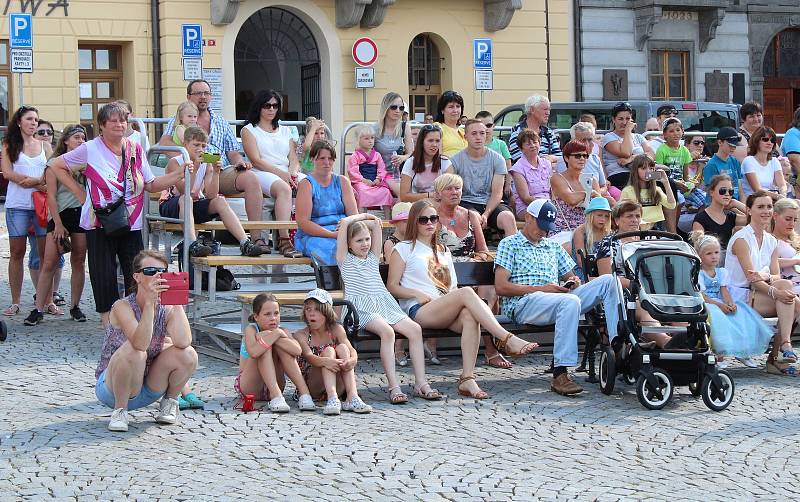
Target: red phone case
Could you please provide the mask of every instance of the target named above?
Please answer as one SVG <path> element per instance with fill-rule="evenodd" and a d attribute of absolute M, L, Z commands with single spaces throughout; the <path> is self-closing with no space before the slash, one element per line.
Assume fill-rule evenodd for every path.
<path fill-rule="evenodd" d="M 161 293 L 160 302 L 163 305 L 187 305 L 189 300 L 189 283 L 188 272 L 166 272 L 161 274 L 161 278 L 166 280 L 166 284 L 170 289 Z"/>

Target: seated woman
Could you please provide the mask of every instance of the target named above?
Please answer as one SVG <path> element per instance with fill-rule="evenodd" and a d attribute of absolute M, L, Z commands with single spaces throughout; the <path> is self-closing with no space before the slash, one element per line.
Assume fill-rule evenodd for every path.
<path fill-rule="evenodd" d="M 772 234 L 778 241 L 779 264 L 782 278 L 790 280 L 793 285 L 793 291 L 800 294 L 800 257 L 800 236 L 795 229 L 800 219 L 800 207 L 795 199 L 784 198 L 774 203 L 774 218 Z"/>
<path fill-rule="evenodd" d="M 508 332 L 499 324 L 490 309 L 471 288 L 458 288 L 452 256 L 449 250 L 439 242 L 439 217 L 431 201 L 421 200 L 413 204 L 410 211 L 406 240 L 396 245 L 389 262 L 388 289 L 399 301 L 401 308 L 424 329 L 448 329 L 461 334 L 462 361 L 462 374 L 458 381 L 458 394 L 478 399 L 485 399 L 489 397 L 475 382 L 474 369 L 480 342 L 481 327 L 486 328 L 497 340 L 498 348 L 506 351 L 506 355 L 517 356 L 528 354 L 537 347 L 537 343 L 528 343 Z"/>
<path fill-rule="evenodd" d="M 208 256 L 212 250 L 196 240 L 195 223 L 205 223 L 219 216 L 227 230 L 237 239 L 242 256 L 260 256 L 264 250 L 249 239 L 238 218 L 223 197 L 218 197 L 219 187 L 219 177 L 222 166 L 220 160 L 213 164 L 203 163 L 202 157 L 207 145 L 208 135 L 201 127 L 191 126 L 184 130 L 184 146 L 189 153 L 191 163 L 196 166 L 191 175 L 192 213 L 190 217 L 189 237 L 192 241 L 189 247 L 190 256 Z M 170 196 L 160 204 L 159 209 L 161 216 L 172 218 L 182 218 L 184 210 L 183 184 L 179 183 L 170 189 Z M 180 157 L 172 157 L 166 168 L 166 174 L 184 170 L 185 165 L 179 161 Z"/>
<path fill-rule="evenodd" d="M 168 306 L 160 304 L 160 294 L 168 289 L 160 274 L 167 271 L 167 258 L 154 250 L 142 250 L 133 258 L 134 293 L 114 303 L 110 312 L 110 319 L 95 375 L 97 379 L 95 393 L 100 402 L 113 410 L 108 427 L 110 431 L 123 432 L 128 430 L 128 410 L 144 407 L 160 399 L 159 411 L 155 421 L 161 424 L 175 424 L 179 417 L 178 396 L 196 369 L 198 357 L 192 346 L 191 328 L 182 306 Z"/>
<path fill-rule="evenodd" d="M 583 256 L 593 254 L 595 243 L 600 241 L 611 233 L 611 208 L 607 199 L 603 197 L 597 197 L 591 200 L 585 211 L 586 221 L 575 229 L 570 240 L 562 245 L 576 263 L 575 274 L 584 282 L 588 280 L 584 275 L 584 269 Z M 578 250 L 582 250 L 582 254 L 578 254 Z"/>
<path fill-rule="evenodd" d="M 764 190 L 769 192 L 774 201 L 786 196 L 787 192 L 787 186 L 782 167 L 778 159 L 772 153 L 778 149 L 777 136 L 774 130 L 768 127 L 759 127 L 751 136 L 748 143 L 748 155 L 741 163 L 744 178 L 742 187 L 746 196 L 760 190 Z"/>
<path fill-rule="evenodd" d="M 524 221 L 527 207 L 533 200 L 541 198 L 550 199 L 550 179 L 552 170 L 551 163 L 548 159 L 539 156 L 540 139 L 538 133 L 530 129 L 523 129 L 517 137 L 517 143 L 522 155 L 512 167 L 510 172 L 513 180 L 513 189 L 515 204 L 515 213 L 518 220 Z"/>
<path fill-rule="evenodd" d="M 327 141 L 317 141 L 312 145 L 311 152 L 314 169 L 306 178 L 299 182 L 296 203 L 296 217 L 298 228 L 295 238 L 296 248 L 306 256 L 317 256 L 326 265 L 336 265 L 337 228 L 340 219 L 357 213 L 357 206 L 351 185 L 345 177 L 333 173 L 334 162 L 336 158 L 335 148 Z"/>
<path fill-rule="evenodd" d="M 792 289 L 792 282 L 781 278 L 780 273 L 778 243 L 776 238 L 767 232 L 773 216 L 773 200 L 770 193 L 762 190 L 748 196 L 746 202 L 749 224 L 734 234 L 730 239 L 726 253 L 726 265 L 731 277 L 729 289 L 733 301 L 745 301 L 764 317 L 778 316 L 778 332 L 775 336 L 772 349 L 766 364 L 767 371 L 780 374 L 795 375 L 797 371 L 789 365 L 797 361 L 797 357 L 792 348 L 791 337 L 792 326 L 800 313 L 800 302 L 797 294 Z M 745 363 L 752 367 L 753 362 Z"/>
<path fill-rule="evenodd" d="M 438 125 L 428 124 L 420 129 L 415 144 L 414 154 L 404 162 L 401 175 L 399 199 L 403 202 L 413 202 L 421 199 L 433 197 L 434 187 L 434 182 L 438 176 L 449 168 L 450 162 L 448 158 L 442 156 L 440 152 L 442 136 L 442 132 Z"/>
<path fill-rule="evenodd" d="M 566 162 L 566 171 L 554 174 L 550 180 L 552 196 L 551 200 L 557 210 L 554 232 L 571 231 L 585 222 L 584 210 L 586 206 L 585 202 L 588 186 L 583 186 L 580 179 L 586 165 L 590 152 L 586 143 L 573 140 L 566 144 L 563 150 L 563 156 Z M 591 183 L 591 189 L 590 198 L 602 197 L 599 184 L 593 176 Z"/>
<path fill-rule="evenodd" d="M 725 174 L 713 176 L 708 184 L 707 192 L 710 196 L 711 202 L 708 206 L 698 212 L 695 216 L 691 231 L 714 235 L 719 240 L 722 252 L 721 264 L 724 265 L 724 255 L 735 227 L 740 227 L 747 224 L 746 216 L 739 208 L 745 209 L 743 204 L 733 198 L 733 185 L 730 177 Z"/>

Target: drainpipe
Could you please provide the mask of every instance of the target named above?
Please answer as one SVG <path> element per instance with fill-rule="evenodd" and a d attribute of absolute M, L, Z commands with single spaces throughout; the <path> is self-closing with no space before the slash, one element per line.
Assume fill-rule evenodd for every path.
<path fill-rule="evenodd" d="M 545 21 L 546 43 L 546 66 L 547 76 L 546 74 L 547 82 L 547 97 L 549 101 L 552 101 L 551 83 L 551 64 L 550 41 L 549 11 L 549 0 L 545 0 L 545 6 L 544 4 L 545 14 Z"/>
<path fill-rule="evenodd" d="M 161 117 L 163 113 L 163 99 L 161 58 L 160 39 L 160 23 L 159 0 L 151 0 L 151 31 L 153 79 L 154 105 L 154 117 Z M 162 133 L 162 124 L 155 124 L 155 136 L 157 142 Z"/>
<path fill-rule="evenodd" d="M 583 86 L 582 71 L 582 32 L 581 13 L 580 0 L 575 0 L 573 3 L 573 23 L 574 27 L 573 32 L 575 37 L 574 44 L 574 50 L 575 72 L 576 78 L 575 82 L 576 90 L 576 96 L 575 101 L 579 102 L 583 101 L 582 84 Z"/>

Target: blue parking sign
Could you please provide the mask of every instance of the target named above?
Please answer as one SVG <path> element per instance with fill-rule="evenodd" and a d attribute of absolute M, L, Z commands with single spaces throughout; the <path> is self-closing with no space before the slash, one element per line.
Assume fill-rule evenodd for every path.
<path fill-rule="evenodd" d="M 10 48 L 32 48 L 32 15 L 29 13 L 13 13 L 9 15 Z"/>
<path fill-rule="evenodd" d="M 201 58 L 203 50 L 202 47 L 202 28 L 200 24 L 182 24 L 182 58 Z"/>
<path fill-rule="evenodd" d="M 474 69 L 492 69 L 492 40 L 488 38 L 482 39 L 473 39 L 473 61 Z"/>

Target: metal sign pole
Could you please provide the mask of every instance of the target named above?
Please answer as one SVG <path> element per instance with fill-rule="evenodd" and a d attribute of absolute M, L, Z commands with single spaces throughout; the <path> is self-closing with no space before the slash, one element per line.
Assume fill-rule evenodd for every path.
<path fill-rule="evenodd" d="M 367 120 L 367 95 L 366 88 L 362 88 L 363 104 L 363 121 L 366 122 Z"/>
<path fill-rule="evenodd" d="M 20 107 L 24 104 L 23 91 L 23 73 L 19 73 L 18 76 L 19 92 L 19 96 L 18 101 Z"/>
<path fill-rule="evenodd" d="M 480 110 L 485 110 L 484 101 L 484 92 L 482 89 L 480 92 Z"/>

